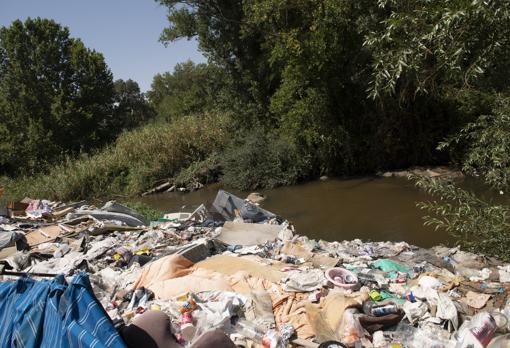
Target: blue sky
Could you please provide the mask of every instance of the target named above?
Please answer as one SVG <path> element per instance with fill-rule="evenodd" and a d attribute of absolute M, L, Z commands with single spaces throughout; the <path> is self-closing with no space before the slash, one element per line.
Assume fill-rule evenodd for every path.
<path fill-rule="evenodd" d="M 72 36 L 81 39 L 87 47 L 95 49 L 103 54 L 115 78 L 132 79 L 138 82 L 143 92 L 150 89 L 152 78 L 156 73 L 172 71 L 175 64 L 190 59 L 195 62 L 205 62 L 205 58 L 198 50 L 198 45 L 196 41 L 180 40 L 165 47 L 158 40 L 161 30 L 167 25 L 166 10 L 153 0 L 0 0 L 0 26 L 6 26 L 16 19 L 25 19 L 29 17 L 37 17 L 50 18 L 63 25 L 69 27 Z"/>

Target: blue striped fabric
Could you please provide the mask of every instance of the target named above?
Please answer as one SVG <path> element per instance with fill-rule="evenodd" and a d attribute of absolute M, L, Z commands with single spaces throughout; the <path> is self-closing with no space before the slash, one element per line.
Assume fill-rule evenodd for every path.
<path fill-rule="evenodd" d="M 0 347 L 68 347 L 125 348 L 124 343 L 113 326 L 111 321 L 99 302 L 94 295 L 88 277 L 85 273 L 80 273 L 74 277 L 72 282 L 67 285 L 62 275 L 50 280 L 36 281 L 27 277 L 23 277 L 11 282 L 0 282 Z"/>

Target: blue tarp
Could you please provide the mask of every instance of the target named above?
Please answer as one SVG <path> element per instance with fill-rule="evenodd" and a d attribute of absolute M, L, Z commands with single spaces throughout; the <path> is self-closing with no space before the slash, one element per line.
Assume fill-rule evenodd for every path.
<path fill-rule="evenodd" d="M 0 347 L 89 347 L 104 348 L 102 347 L 122 348 L 126 347 L 103 308 L 94 295 L 88 277 L 84 272 L 75 276 L 70 284 L 66 284 L 65 278 L 61 275 L 51 280 L 36 281 L 27 277 L 22 277 L 15 281 L 0 282 Z"/>

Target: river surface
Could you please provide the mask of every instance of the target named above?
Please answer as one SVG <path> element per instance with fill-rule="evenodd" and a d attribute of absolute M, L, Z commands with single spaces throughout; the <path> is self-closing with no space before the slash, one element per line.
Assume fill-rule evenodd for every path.
<path fill-rule="evenodd" d="M 445 232 L 423 224 L 425 212 L 416 207 L 416 202 L 434 199 L 415 188 L 413 183 L 403 178 L 376 178 L 344 179 L 333 179 L 311 182 L 305 184 L 260 191 L 268 198 L 260 206 L 289 220 L 295 225 L 297 233 L 317 239 L 322 239 L 330 241 L 359 238 L 364 240 L 383 241 L 403 241 L 423 247 L 449 243 L 451 240 Z M 243 198 L 249 193 L 225 188 L 218 184 L 214 184 L 203 189 L 189 193 L 172 192 L 143 197 L 142 201 L 153 207 L 167 212 L 186 211 L 190 212 L 202 203 L 211 204 L 215 197 L 218 189 L 222 188 Z M 476 192 L 481 190 L 479 186 L 468 182 L 461 186 L 474 186 Z"/>

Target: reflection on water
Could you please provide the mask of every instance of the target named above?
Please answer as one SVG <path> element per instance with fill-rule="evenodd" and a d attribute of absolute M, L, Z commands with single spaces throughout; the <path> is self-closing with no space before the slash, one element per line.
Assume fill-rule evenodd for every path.
<path fill-rule="evenodd" d="M 415 188 L 411 182 L 402 178 L 362 178 L 360 179 L 332 179 L 261 191 L 268 199 L 261 204 L 264 208 L 289 220 L 294 224 L 298 233 L 312 238 L 329 240 L 329 241 L 358 238 L 366 240 L 378 240 L 406 241 L 412 244 L 427 247 L 450 241 L 449 237 L 441 230 L 436 231 L 431 227 L 424 226 L 422 217 L 425 213 L 416 207 L 416 202 L 431 199 L 431 197 Z M 153 207 L 168 212 L 181 211 L 191 211 L 201 203 L 211 204 L 221 185 L 211 185 L 201 190 L 190 193 L 166 193 L 144 197 L 142 201 Z M 244 198 L 248 193 L 226 188 L 226 190 Z"/>

